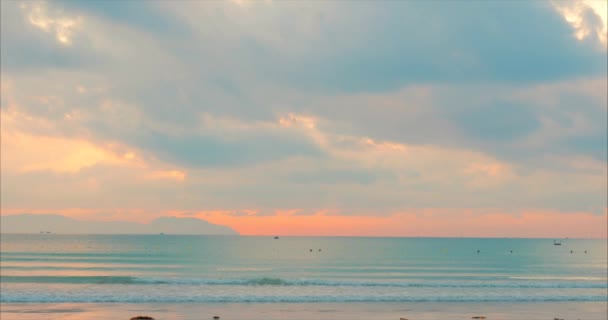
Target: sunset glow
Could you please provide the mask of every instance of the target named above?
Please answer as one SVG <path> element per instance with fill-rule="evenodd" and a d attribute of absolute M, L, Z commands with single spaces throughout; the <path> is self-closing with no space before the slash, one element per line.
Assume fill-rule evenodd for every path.
<path fill-rule="evenodd" d="M 517 3 L 473 2 L 464 9 L 458 3 L 390 2 L 375 6 L 370 3 L 250 1 L 147 2 L 119 8 L 108 2 L 2 1 L 1 120 L 1 215 L 54 214 L 84 221 L 114 221 L 148 223 L 160 217 L 196 218 L 229 227 L 244 235 L 416 237 L 549 237 L 607 238 L 607 111 L 607 32 L 606 1 L 534 1 Z"/>

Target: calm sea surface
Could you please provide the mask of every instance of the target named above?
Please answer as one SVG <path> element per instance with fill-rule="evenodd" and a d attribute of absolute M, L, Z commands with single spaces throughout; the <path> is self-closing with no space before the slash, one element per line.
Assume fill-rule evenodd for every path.
<path fill-rule="evenodd" d="M 552 239 L 389 238 L 378 238 L 262 237 L 144 235 L 10 235 L 2 234 L 0 251 L 0 302 L 113 302 L 136 303 L 211 302 L 370 302 L 444 301 L 491 302 L 546 301 L 607 301 L 607 240 L 562 240 L 562 246 L 555 246 Z"/>

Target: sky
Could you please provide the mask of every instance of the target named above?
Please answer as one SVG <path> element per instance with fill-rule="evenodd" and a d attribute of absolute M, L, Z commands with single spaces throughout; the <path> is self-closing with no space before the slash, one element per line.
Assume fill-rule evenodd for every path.
<path fill-rule="evenodd" d="M 103 1 L 1 2 L 1 214 L 58 214 L 82 220 L 148 222 L 162 216 L 193 217 L 230 227 L 244 235 L 546 237 L 607 237 L 607 1 L 399 1 L 381 2 L 240 0 L 236 1 Z"/>

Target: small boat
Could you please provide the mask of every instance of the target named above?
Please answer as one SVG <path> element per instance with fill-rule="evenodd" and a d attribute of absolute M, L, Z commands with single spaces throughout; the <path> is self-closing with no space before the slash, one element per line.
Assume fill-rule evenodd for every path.
<path fill-rule="evenodd" d="M 555 239 L 553 244 L 556 245 L 561 245 L 561 241 L 556 240 Z"/>
<path fill-rule="evenodd" d="M 279 237 L 277 236 L 275 236 L 274 239 L 279 239 Z"/>

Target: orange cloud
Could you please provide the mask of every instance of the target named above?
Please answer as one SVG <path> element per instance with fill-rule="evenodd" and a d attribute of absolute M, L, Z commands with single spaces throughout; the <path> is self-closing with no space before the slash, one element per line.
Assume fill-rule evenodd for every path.
<path fill-rule="evenodd" d="M 182 181 L 186 179 L 186 175 L 185 172 L 177 170 L 158 170 L 151 172 L 148 176 L 148 178 L 153 179 L 168 179 L 173 180 Z"/>
<path fill-rule="evenodd" d="M 166 167 L 166 165 L 158 163 L 153 163 L 142 157 L 132 148 L 124 144 L 113 142 L 105 142 L 101 143 L 78 137 L 67 137 L 27 131 L 25 128 L 37 126 L 42 127 L 47 131 L 53 132 L 52 125 L 47 121 L 30 117 L 18 111 L 16 107 L 1 111 L 0 144 L 2 148 L 1 159 L 2 171 L 21 173 L 35 171 L 50 171 L 73 174 L 78 172 L 85 168 L 100 165 L 132 168 L 140 176 L 147 180 L 153 180 L 164 179 L 182 181 L 186 179 L 186 171 L 174 169 L 157 168 L 158 166 Z"/>
<path fill-rule="evenodd" d="M 120 154 L 113 145 L 99 146 L 83 139 L 75 138 L 67 138 L 60 136 L 52 136 L 25 132 L 22 128 L 39 123 L 49 125 L 42 120 L 34 119 L 18 112 L 14 109 L 1 112 L 1 130 L 0 143 L 2 147 L 2 171 L 7 170 L 19 172 L 25 172 L 46 170 L 64 173 L 75 173 L 84 168 L 98 164 L 121 165 L 138 165 L 138 160 L 133 152 L 127 152 Z"/>
<path fill-rule="evenodd" d="M 415 209 L 399 212 L 386 216 L 351 216 L 338 214 L 333 210 L 320 210 L 311 215 L 294 215 L 298 210 L 275 210 L 276 215 L 256 215 L 259 210 L 238 210 L 246 214 L 236 215 L 234 210 L 201 211 L 197 213 L 178 210 L 154 213 L 144 210 L 125 209 L 99 210 L 73 208 L 51 211 L 47 210 L 3 209 L 0 214 L 5 215 L 27 212 L 35 214 L 56 213 L 69 217 L 84 220 L 123 221 L 146 223 L 160 216 L 195 217 L 217 224 L 229 226 L 242 235 L 257 235 L 268 236 L 272 235 L 293 236 L 359 236 L 382 237 L 498 237 L 541 238 L 607 238 L 608 208 L 601 214 L 594 214 L 586 212 L 566 212 L 535 210 L 515 212 L 507 212 L 497 209 L 441 209 L 429 208 Z"/>
<path fill-rule="evenodd" d="M 478 209 L 461 210 L 455 209 L 423 209 L 398 213 L 388 216 L 362 216 L 326 215 L 324 209 L 313 215 L 237 216 L 218 214 L 206 214 L 198 216 L 213 223 L 229 225 L 243 235 L 282 235 L 305 236 L 392 236 L 399 237 L 406 236 L 455 237 L 463 236 L 470 237 L 516 237 L 547 238 L 565 237 L 580 238 L 607 238 L 607 213 L 597 215 L 585 212 L 527 211 L 513 213 Z"/>

